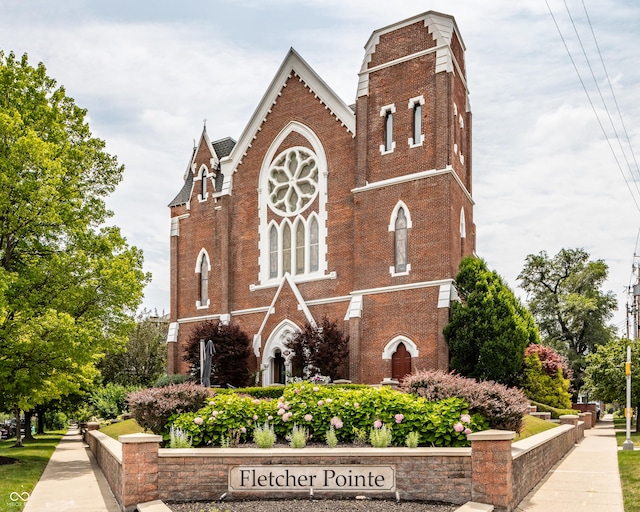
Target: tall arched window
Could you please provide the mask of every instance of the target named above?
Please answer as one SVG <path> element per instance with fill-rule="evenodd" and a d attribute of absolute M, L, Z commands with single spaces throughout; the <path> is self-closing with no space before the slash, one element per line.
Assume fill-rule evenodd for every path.
<path fill-rule="evenodd" d="M 318 270 L 319 266 L 319 247 L 318 226 L 318 222 L 315 216 L 311 219 L 310 228 L 310 272 L 314 272 Z"/>
<path fill-rule="evenodd" d="M 303 274 L 305 270 L 305 226 L 301 219 L 297 222 L 296 233 L 296 274 Z"/>
<path fill-rule="evenodd" d="M 269 277 L 273 278 L 278 276 L 278 232 L 276 226 L 272 225 L 269 231 Z"/>
<path fill-rule="evenodd" d="M 207 175 L 206 168 L 203 167 L 201 173 L 201 199 L 204 200 L 207 198 Z"/>
<path fill-rule="evenodd" d="M 291 231 L 290 224 L 286 223 L 283 230 L 283 245 L 282 249 L 283 253 L 283 276 L 286 272 L 291 274 Z"/>
<path fill-rule="evenodd" d="M 327 161 L 323 146 L 315 133 L 307 127 L 297 122 L 290 122 L 274 140 L 262 161 L 258 191 L 260 195 L 259 206 L 260 233 L 259 242 L 259 284 L 254 286 L 276 286 L 287 272 L 298 282 L 331 278 L 327 271 L 326 252 L 327 224 Z M 290 146 L 285 142 L 288 136 L 296 132 L 300 145 Z M 277 240 L 277 261 L 275 256 L 276 247 L 275 237 Z"/>
<path fill-rule="evenodd" d="M 395 225 L 395 272 L 406 272 L 407 268 L 407 220 L 403 208 L 398 209 Z"/>
<path fill-rule="evenodd" d="M 208 279 L 209 265 L 207 256 L 203 255 L 200 266 L 200 304 L 205 307 L 208 303 Z"/>

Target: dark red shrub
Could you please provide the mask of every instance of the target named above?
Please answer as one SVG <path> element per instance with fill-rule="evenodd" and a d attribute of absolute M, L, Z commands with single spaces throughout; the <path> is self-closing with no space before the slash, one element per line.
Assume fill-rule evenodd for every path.
<path fill-rule="evenodd" d="M 481 413 L 488 421 L 491 428 L 520 432 L 522 425 L 522 417 L 528 413 L 529 401 L 522 391 L 517 388 L 510 388 L 492 381 L 480 381 L 441 371 L 423 370 L 406 377 L 403 381 L 402 387 L 404 391 L 421 396 L 433 401 L 454 397 L 462 398 L 467 402 L 471 413 Z"/>
<path fill-rule="evenodd" d="M 177 413 L 190 412 L 195 412 L 204 406 L 207 398 L 213 395 L 209 390 L 193 382 L 186 382 L 158 388 L 148 388 L 133 392 L 128 395 L 128 400 L 130 411 L 134 419 L 144 428 L 160 435 L 168 421 L 170 416 Z"/>

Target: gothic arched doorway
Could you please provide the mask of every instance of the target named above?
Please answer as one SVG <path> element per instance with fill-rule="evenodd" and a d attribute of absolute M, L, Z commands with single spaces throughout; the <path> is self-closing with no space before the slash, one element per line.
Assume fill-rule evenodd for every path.
<path fill-rule="evenodd" d="M 399 343 L 396 350 L 391 357 L 392 369 L 392 379 L 399 381 L 403 379 L 407 375 L 411 373 L 411 356 L 404 343 Z"/>

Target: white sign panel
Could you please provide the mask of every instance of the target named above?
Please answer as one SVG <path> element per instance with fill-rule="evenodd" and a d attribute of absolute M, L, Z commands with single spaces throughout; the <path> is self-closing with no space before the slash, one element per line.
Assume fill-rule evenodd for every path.
<path fill-rule="evenodd" d="M 302 491 L 311 489 L 321 491 L 355 491 L 359 492 L 376 491 L 395 491 L 396 487 L 395 478 L 395 468 L 391 466 L 341 465 L 337 466 L 283 465 L 267 465 L 263 466 L 234 466 L 229 469 L 229 491 Z"/>

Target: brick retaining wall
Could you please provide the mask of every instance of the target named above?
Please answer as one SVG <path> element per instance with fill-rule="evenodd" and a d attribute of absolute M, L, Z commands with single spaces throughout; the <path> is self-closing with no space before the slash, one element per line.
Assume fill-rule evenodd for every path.
<path fill-rule="evenodd" d="M 395 471 L 395 490 L 365 492 L 370 497 L 395 497 L 396 489 L 402 500 L 440 501 L 459 505 L 471 500 L 495 505 L 497 511 L 510 512 L 546 474 L 583 436 L 583 424 L 575 417 L 563 418 L 566 424 L 515 443 L 510 442 L 515 433 L 495 430 L 469 434 L 472 448 L 337 448 L 333 449 L 310 447 L 301 449 L 283 448 L 274 449 L 232 448 L 159 449 L 160 436 L 141 434 L 121 436 L 118 443 L 97 431 L 87 432 L 86 438 L 122 510 L 133 511 L 136 504 L 154 500 L 217 500 L 224 492 L 231 498 L 239 499 L 260 496 L 254 491 L 242 492 L 230 490 L 229 469 L 240 466 L 277 467 L 320 466 L 389 466 Z M 308 487 L 300 491 L 269 491 L 269 498 L 309 496 Z M 340 496 L 352 496 L 363 491 L 342 492 Z M 314 496 L 321 497 L 322 493 L 314 489 Z"/>

